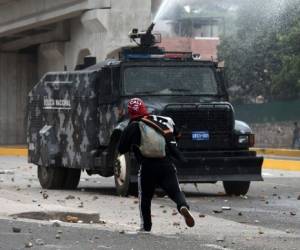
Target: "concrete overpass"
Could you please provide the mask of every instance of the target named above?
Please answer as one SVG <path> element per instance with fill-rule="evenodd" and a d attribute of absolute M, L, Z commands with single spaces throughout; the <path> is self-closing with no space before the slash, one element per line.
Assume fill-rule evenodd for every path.
<path fill-rule="evenodd" d="M 96 56 L 98 61 L 103 60 L 108 53 L 121 46 L 128 44 L 127 32 L 134 27 L 142 29 L 147 27 L 151 21 L 152 12 L 161 0 L 40 0 L 0 0 L 0 144 L 25 144 L 25 125 L 24 120 L 26 109 L 26 97 L 29 90 L 46 71 L 73 70 L 77 64 L 80 64 L 85 56 L 90 55 Z"/>

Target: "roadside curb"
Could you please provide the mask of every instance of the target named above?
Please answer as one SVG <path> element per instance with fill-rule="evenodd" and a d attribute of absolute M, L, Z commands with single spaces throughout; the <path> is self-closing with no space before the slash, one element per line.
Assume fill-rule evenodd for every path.
<path fill-rule="evenodd" d="M 294 157 L 300 157 L 300 150 L 284 149 L 266 148 L 252 148 L 250 149 L 257 152 L 257 154 L 264 155 L 273 155 L 277 156 Z"/>
<path fill-rule="evenodd" d="M 300 171 L 300 161 L 283 160 L 277 159 L 264 159 L 263 165 L 263 169 L 283 170 L 292 171 Z"/>
<path fill-rule="evenodd" d="M 17 147 L 19 146 L 15 147 L 8 146 L 6 147 L 0 147 L 0 156 L 26 156 L 28 155 L 28 151 L 26 147 Z"/>

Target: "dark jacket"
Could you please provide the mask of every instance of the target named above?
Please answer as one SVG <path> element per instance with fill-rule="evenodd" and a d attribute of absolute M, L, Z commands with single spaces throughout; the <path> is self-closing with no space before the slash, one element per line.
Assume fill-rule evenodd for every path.
<path fill-rule="evenodd" d="M 181 162 L 185 162 L 186 161 L 183 156 L 177 148 L 176 144 L 175 137 L 177 137 L 177 132 L 175 126 L 174 129 L 173 136 L 166 138 L 166 158 L 147 158 L 142 155 L 139 148 L 141 141 L 141 134 L 138 122 L 142 119 L 134 119 L 136 120 L 131 120 L 129 124 L 123 132 L 120 139 L 119 150 L 120 154 L 124 154 L 128 152 L 133 151 L 137 160 L 139 164 L 143 163 L 152 162 L 152 163 L 158 161 L 162 164 L 168 164 L 172 163 L 172 157 Z"/>

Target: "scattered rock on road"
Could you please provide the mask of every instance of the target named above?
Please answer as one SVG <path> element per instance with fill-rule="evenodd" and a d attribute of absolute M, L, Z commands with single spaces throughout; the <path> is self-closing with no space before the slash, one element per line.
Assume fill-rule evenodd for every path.
<path fill-rule="evenodd" d="M 223 206 L 222 209 L 223 210 L 231 210 L 231 207 L 227 206 Z"/>
<path fill-rule="evenodd" d="M 300 200 L 300 194 L 297 198 L 297 200 Z"/>
<path fill-rule="evenodd" d="M 46 199 L 50 196 L 46 193 L 43 193 L 43 198 Z"/>
<path fill-rule="evenodd" d="M 224 212 L 221 210 L 213 210 L 213 213 L 217 214 L 222 213 Z"/>
<path fill-rule="evenodd" d="M 33 247 L 33 246 L 32 242 L 26 242 L 25 244 L 25 248 L 29 248 Z"/>
<path fill-rule="evenodd" d="M 292 216 L 295 216 L 297 214 L 294 212 L 290 212 L 291 217 Z"/>
<path fill-rule="evenodd" d="M 20 233 L 21 232 L 21 228 L 17 227 L 13 227 L 12 230 L 14 233 Z"/>
<path fill-rule="evenodd" d="M 180 226 L 180 223 L 179 222 L 175 222 L 174 221 L 173 226 L 177 227 L 175 226 Z"/>
<path fill-rule="evenodd" d="M 239 212 L 238 215 L 241 216 L 243 215 L 242 212 Z"/>
<path fill-rule="evenodd" d="M 203 214 L 199 214 L 199 218 L 204 218 L 206 216 Z"/>
<path fill-rule="evenodd" d="M 65 198 L 66 200 L 75 199 L 75 196 L 71 195 L 69 195 Z"/>
<path fill-rule="evenodd" d="M 4 174 L 11 175 L 15 174 L 15 172 L 11 170 L 0 170 L 0 174 Z"/>
<path fill-rule="evenodd" d="M 35 242 L 37 245 L 41 246 L 45 244 L 43 240 L 41 239 L 36 239 Z"/>
<path fill-rule="evenodd" d="M 78 217 L 69 215 L 67 216 L 66 217 L 66 221 L 70 223 L 78 223 L 79 219 Z"/>
<path fill-rule="evenodd" d="M 55 220 L 54 222 L 53 220 L 52 226 L 55 227 L 60 227 L 61 225 L 61 221 L 57 220 Z"/>

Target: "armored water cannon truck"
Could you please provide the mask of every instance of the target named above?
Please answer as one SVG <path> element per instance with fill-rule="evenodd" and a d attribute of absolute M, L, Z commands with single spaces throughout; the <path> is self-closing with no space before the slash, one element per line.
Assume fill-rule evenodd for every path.
<path fill-rule="evenodd" d="M 138 97 L 143 99 L 151 113 L 172 117 L 181 133 L 178 146 L 187 159 L 187 163 L 183 164 L 176 163 L 180 183 L 214 183 L 222 180 L 227 195 L 243 195 L 247 193 L 251 181 L 262 181 L 261 170 L 263 158 L 256 156 L 256 152 L 249 150 L 254 144 L 254 134 L 246 123 L 235 120 L 234 109 L 228 101 L 228 96 L 225 87 L 222 68 L 218 68 L 218 62 L 202 61 L 191 53 L 181 52 L 169 52 L 156 46 L 157 36 L 152 34 L 153 25 L 145 32 L 139 32 L 135 28 L 129 35 L 138 45 L 134 47 L 121 48 L 118 58 L 106 60 L 86 68 L 81 64 L 80 70 L 71 72 L 57 72 L 47 73 L 29 93 L 28 114 L 28 134 L 29 162 L 37 165 L 38 178 L 42 187 L 48 189 L 75 189 L 79 183 L 81 171 L 86 171 L 90 176 L 95 174 L 105 177 L 114 176 L 117 194 L 125 196 L 136 190 L 138 166 L 132 154 L 118 156 L 118 145 L 121 133 L 128 124 L 127 105 L 129 98 Z"/>

